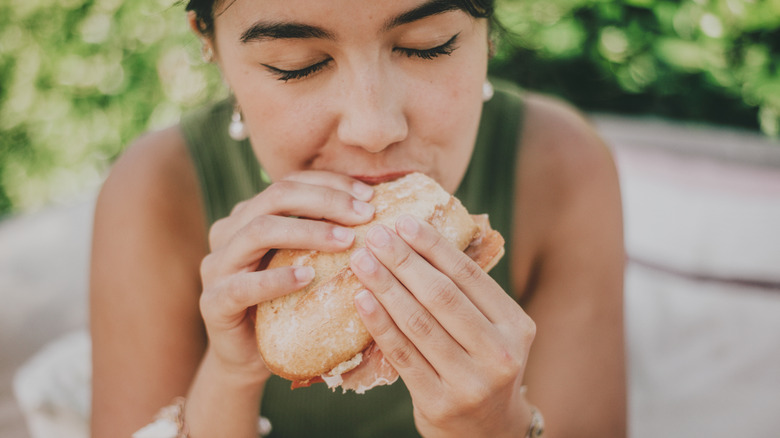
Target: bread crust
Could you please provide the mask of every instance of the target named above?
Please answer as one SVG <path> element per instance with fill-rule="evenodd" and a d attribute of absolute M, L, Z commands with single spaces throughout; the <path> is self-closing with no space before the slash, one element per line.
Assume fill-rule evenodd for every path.
<path fill-rule="evenodd" d="M 356 237 L 352 248 L 338 253 L 324 253 L 308 250 L 278 250 L 269 263 L 268 268 L 295 265 L 313 266 L 316 277 L 307 287 L 288 295 L 257 305 L 256 332 L 259 350 L 268 368 L 274 373 L 289 380 L 304 382 L 328 372 L 366 349 L 372 341 L 354 306 L 354 295 L 364 287 L 349 268 L 350 255 L 356 250 L 365 246 L 365 236 L 369 228 L 381 223 L 392 229 L 398 217 L 403 214 L 409 214 L 429 222 L 449 241 L 461 250 L 465 250 L 481 230 L 460 202 L 444 190 L 432 179 L 420 173 L 413 173 L 397 180 L 376 185 L 371 202 L 376 209 L 374 221 L 354 227 Z M 503 238 L 500 249 L 503 253 Z"/>

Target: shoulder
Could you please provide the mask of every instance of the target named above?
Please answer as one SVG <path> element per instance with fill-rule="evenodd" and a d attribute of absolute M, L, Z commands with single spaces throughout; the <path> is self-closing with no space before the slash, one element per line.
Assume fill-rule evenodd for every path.
<path fill-rule="evenodd" d="M 528 266 L 526 272 L 530 272 L 530 265 L 555 256 L 563 250 L 569 251 L 579 245 L 587 246 L 593 243 L 591 239 L 607 237 L 615 243 L 616 251 L 621 241 L 622 227 L 620 196 L 617 171 L 611 152 L 589 120 L 579 111 L 569 104 L 553 97 L 529 92 L 524 95 L 524 117 L 515 185 L 517 225 L 523 228 L 515 231 L 515 242 Z M 522 278 L 519 283 L 525 286 L 527 278 Z"/>
<path fill-rule="evenodd" d="M 197 287 L 199 262 L 207 250 L 207 227 L 204 215 L 198 179 L 183 138 L 177 126 L 143 135 L 131 144 L 113 165 L 99 193 L 95 209 L 93 232 L 93 268 L 97 277 L 106 269 L 147 274 L 167 265 L 176 266 L 165 275 L 178 275 L 193 287 Z M 108 273 L 107 278 L 112 279 L 116 277 Z"/>
<path fill-rule="evenodd" d="M 560 195 L 575 195 L 581 189 L 581 183 L 586 183 L 595 177 L 609 179 L 615 176 L 615 167 L 610 151 L 588 119 L 579 111 L 569 104 L 554 97 L 533 93 L 527 93 L 524 99 L 524 115 L 521 156 L 528 164 L 525 169 L 535 174 L 537 178 L 544 178 L 552 190 L 560 190 Z"/>
<path fill-rule="evenodd" d="M 132 143 L 114 164 L 102 188 L 98 201 L 98 210 L 117 210 L 134 218 L 157 222 L 178 223 L 200 221 L 199 225 L 204 228 L 198 181 L 183 135 L 177 125 L 166 129 L 145 134 Z"/>
<path fill-rule="evenodd" d="M 104 184 L 103 191 L 121 190 L 126 191 L 137 191 L 142 188 L 152 188 L 156 185 L 159 190 L 179 190 L 191 188 L 184 186 L 190 182 L 187 177 L 195 174 L 184 139 L 177 125 L 162 130 L 146 133 L 131 143 L 113 165 L 109 174 Z M 133 184 L 124 184 L 131 181 Z"/>

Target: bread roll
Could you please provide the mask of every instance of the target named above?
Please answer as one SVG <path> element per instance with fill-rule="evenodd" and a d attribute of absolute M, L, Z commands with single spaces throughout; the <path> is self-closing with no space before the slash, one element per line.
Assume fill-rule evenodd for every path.
<path fill-rule="evenodd" d="M 503 254 L 503 240 L 497 232 L 489 229 L 486 215 L 479 216 L 477 223 L 459 201 L 444 190 L 432 179 L 420 173 L 413 173 L 394 181 L 376 185 L 371 203 L 376 210 L 374 219 L 369 223 L 354 227 L 356 237 L 353 246 L 344 252 L 329 253 L 307 250 L 278 250 L 269 263 L 268 268 L 295 265 L 313 266 L 316 276 L 307 287 L 285 296 L 257 305 L 256 332 L 260 352 L 267 366 L 272 372 L 301 386 L 323 375 L 340 375 L 360 364 L 360 355 L 372 342 L 372 338 L 364 326 L 354 306 L 354 295 L 364 288 L 349 267 L 351 252 L 365 246 L 365 236 L 369 228 L 380 223 L 392 229 L 398 217 L 403 214 L 409 214 L 428 221 L 448 240 L 463 251 L 473 242 L 480 244 L 470 246 L 468 254 L 485 268 L 494 265 Z"/>

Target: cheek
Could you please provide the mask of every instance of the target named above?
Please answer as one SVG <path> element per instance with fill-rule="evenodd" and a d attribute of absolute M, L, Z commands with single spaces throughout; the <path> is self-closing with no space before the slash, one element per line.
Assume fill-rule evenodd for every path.
<path fill-rule="evenodd" d="M 431 87 L 426 91 L 421 90 L 417 96 L 424 96 L 417 100 L 414 112 L 418 121 L 414 124 L 428 137 L 435 136 L 449 144 L 455 139 L 462 139 L 469 136 L 470 131 L 475 130 L 478 120 L 482 103 L 481 92 L 483 79 L 478 77 L 465 77 L 461 75 L 451 75 L 451 77 L 444 77 L 437 82 L 436 93 L 431 93 Z"/>
<path fill-rule="evenodd" d="M 254 94 L 245 111 L 255 154 L 267 169 L 272 179 L 278 179 L 287 173 L 301 169 L 317 155 L 327 138 L 327 119 L 321 105 L 309 100 L 305 105 L 287 96 L 283 98 L 269 91 Z"/>

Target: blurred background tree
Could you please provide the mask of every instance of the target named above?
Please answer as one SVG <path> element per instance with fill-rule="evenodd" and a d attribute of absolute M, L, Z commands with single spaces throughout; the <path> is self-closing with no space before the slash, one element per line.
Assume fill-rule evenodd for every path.
<path fill-rule="evenodd" d="M 28 210 L 75 195 L 98 184 L 110 164 L 133 138 L 145 131 L 174 123 L 183 111 L 227 94 L 215 68 L 200 61 L 200 44 L 188 30 L 182 5 L 170 0 L 0 0 L 0 215 Z M 508 33 L 491 63 L 492 74 L 514 80 L 524 86 L 559 96 L 586 110 L 634 115 L 651 115 L 740 127 L 778 137 L 780 129 L 780 0 L 498 0 L 499 16 Z"/>
<path fill-rule="evenodd" d="M 162 127 L 176 121 L 181 112 L 225 92 L 215 67 L 201 62 L 199 41 L 189 32 L 183 7 L 172 0 L 0 0 L 0 212 L 26 211 L 59 199 L 66 199 L 100 182 L 108 166 L 131 140 L 145 131 Z"/>
<path fill-rule="evenodd" d="M 760 130 L 767 135 L 777 138 L 780 133 L 780 0 L 509 0 L 502 3 L 501 18 L 510 35 L 510 44 L 505 44 L 493 63 L 493 74 L 512 79 L 530 88 L 562 96 L 585 110 L 632 114 L 645 114 Z"/>

